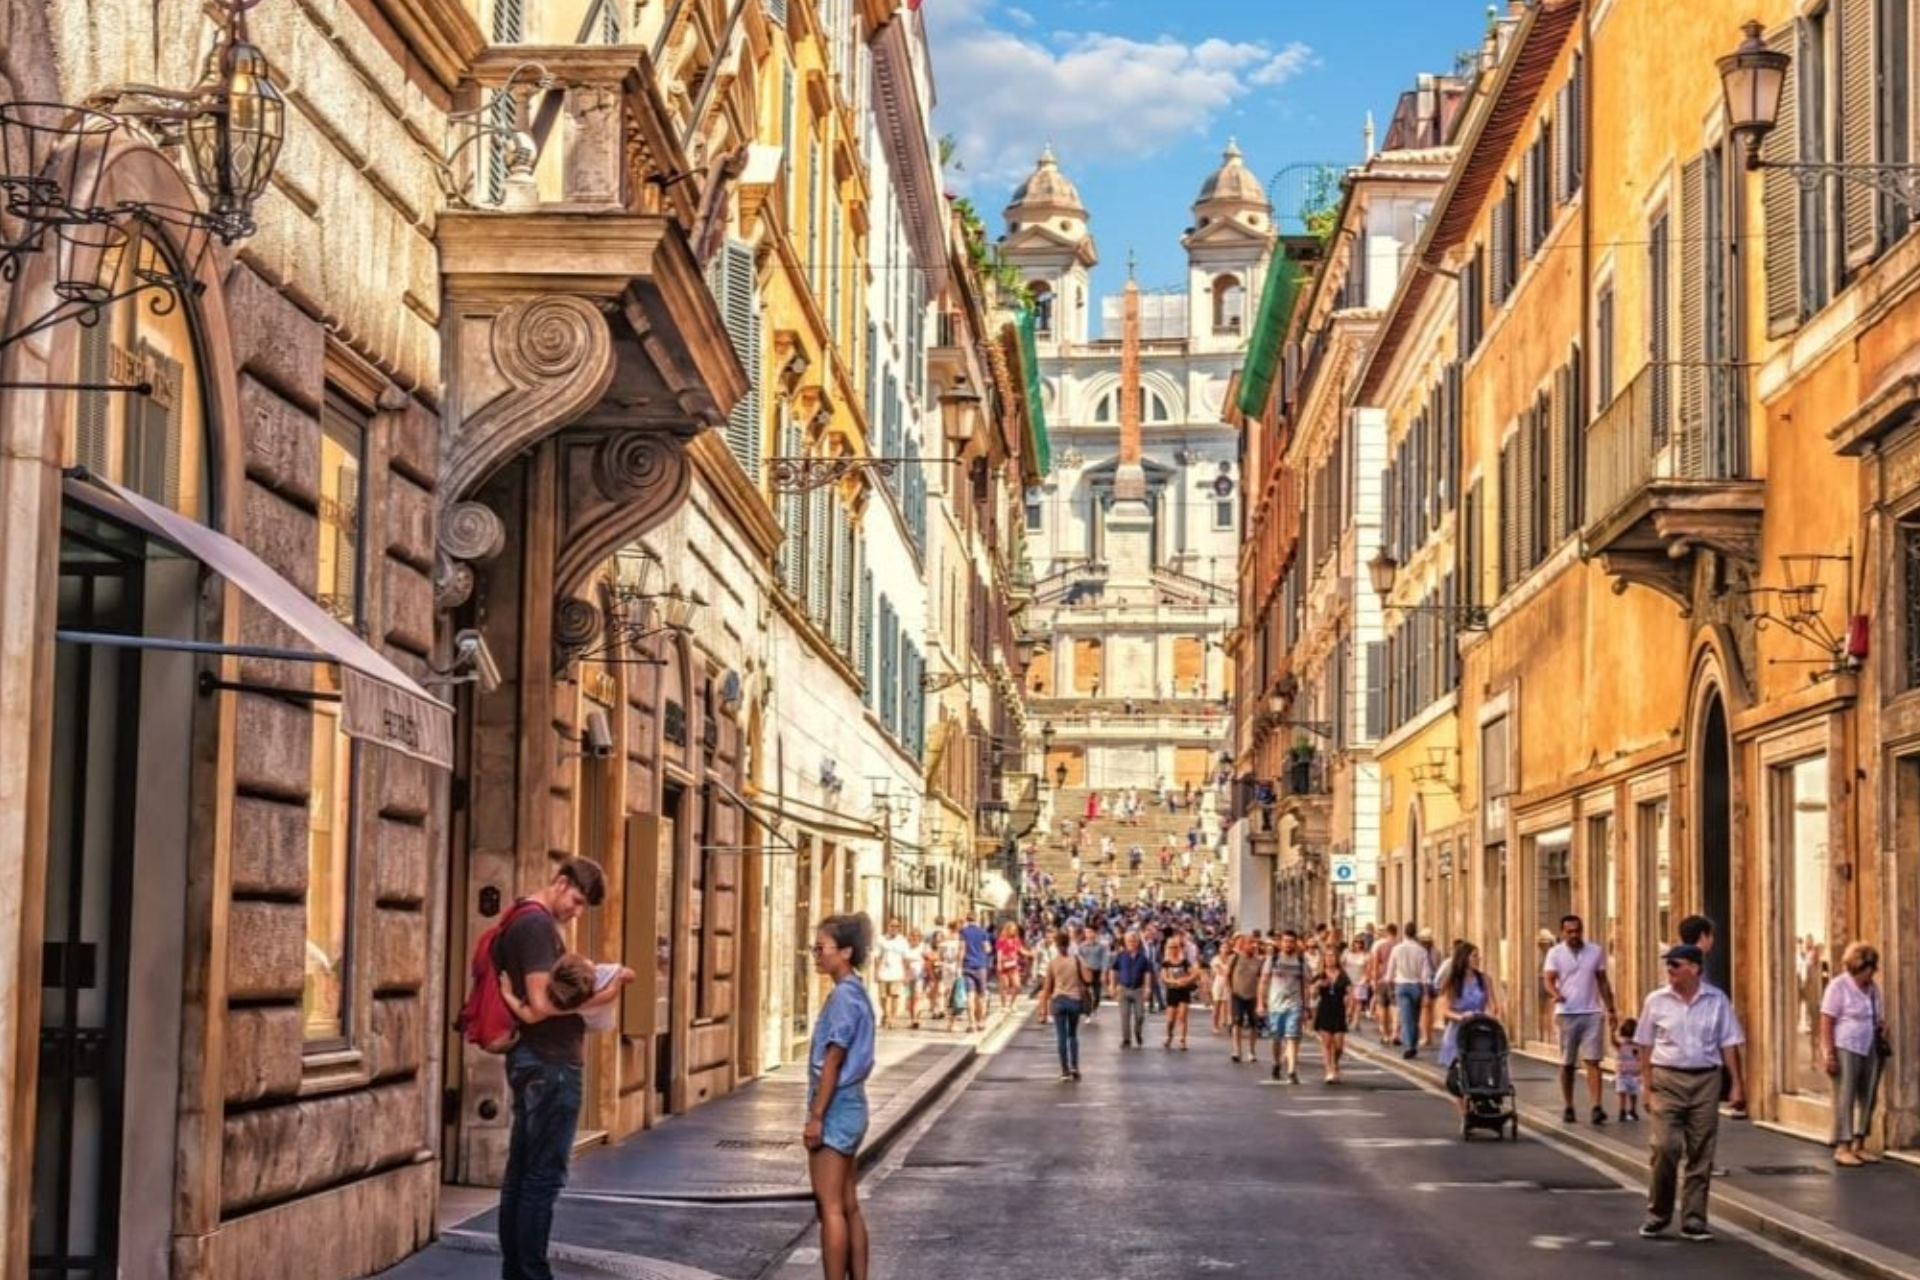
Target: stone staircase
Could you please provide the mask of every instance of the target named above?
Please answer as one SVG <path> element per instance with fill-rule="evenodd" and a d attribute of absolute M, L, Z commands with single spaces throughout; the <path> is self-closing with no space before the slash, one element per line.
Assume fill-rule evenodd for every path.
<path fill-rule="evenodd" d="M 1226 867 L 1219 861 L 1217 847 L 1221 823 L 1213 788 L 1195 788 L 1193 806 L 1183 804 L 1172 813 L 1146 790 L 1137 791 L 1141 807 L 1132 822 L 1121 819 L 1118 790 L 1103 791 L 1106 801 L 1102 815 L 1087 821 L 1081 864 L 1091 890 L 1097 893 L 1109 873 L 1119 879 L 1118 894 L 1123 901 L 1133 901 L 1143 888 L 1158 883 L 1163 902 L 1197 895 L 1200 891 L 1203 865 L 1212 860 L 1214 888 L 1224 888 Z M 1040 873 L 1052 874 L 1055 893 L 1071 894 L 1077 879 L 1072 864 L 1073 835 L 1086 818 L 1089 788 L 1064 788 L 1053 792 L 1051 828 L 1034 832 L 1027 843 L 1035 845 L 1034 864 Z M 1191 827 L 1201 834 L 1186 881 L 1181 881 L 1180 855 L 1188 850 L 1187 835 Z M 1116 858 L 1110 867 L 1101 861 L 1102 836 L 1112 836 Z M 1129 868 L 1129 848 L 1137 843 L 1144 854 L 1138 873 Z M 1174 854 L 1164 873 L 1158 855 L 1164 843 Z"/>

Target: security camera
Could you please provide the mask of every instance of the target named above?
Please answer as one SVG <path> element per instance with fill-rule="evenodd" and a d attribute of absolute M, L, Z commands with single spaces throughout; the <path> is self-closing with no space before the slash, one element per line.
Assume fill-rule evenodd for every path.
<path fill-rule="evenodd" d="M 482 693 L 492 693 L 502 682 L 502 674 L 481 633 L 471 628 L 458 631 L 454 637 L 455 667 L 471 665 L 472 677 Z"/>
<path fill-rule="evenodd" d="M 607 715 L 598 708 L 588 711 L 584 736 L 585 753 L 588 757 L 601 760 L 611 758 L 614 753 L 613 738 Z"/>

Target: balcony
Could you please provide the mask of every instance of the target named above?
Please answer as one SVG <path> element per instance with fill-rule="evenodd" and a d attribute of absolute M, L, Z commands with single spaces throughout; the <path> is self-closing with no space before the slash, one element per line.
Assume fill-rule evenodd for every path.
<path fill-rule="evenodd" d="M 1765 482 L 1753 476 L 1749 455 L 1747 371 L 1742 367 L 1661 364 L 1646 366 L 1587 429 L 1584 522 L 1585 555 L 1599 558 L 1620 593 L 1630 585 L 1647 586 L 1691 608 L 1696 551 L 1751 564 L 1756 564 L 1765 494 Z"/>

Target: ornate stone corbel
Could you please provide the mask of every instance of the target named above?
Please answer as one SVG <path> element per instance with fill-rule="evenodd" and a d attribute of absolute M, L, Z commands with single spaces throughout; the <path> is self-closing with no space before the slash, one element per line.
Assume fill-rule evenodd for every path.
<path fill-rule="evenodd" d="M 603 620 L 600 608 L 577 596 L 565 596 L 556 600 L 552 626 L 553 661 L 556 676 L 562 675 L 578 656 L 592 646 L 602 633 Z"/>
<path fill-rule="evenodd" d="M 606 559 L 650 530 L 681 504 L 691 486 L 691 469 L 684 441 L 671 434 L 646 430 L 569 435 L 565 440 L 561 543 L 556 560 L 555 590 L 564 597 L 579 594 Z"/>
<path fill-rule="evenodd" d="M 482 503 L 466 501 L 452 504 L 443 513 L 438 527 L 434 585 L 436 607 L 444 612 L 457 608 L 470 598 L 474 583 L 471 564 L 492 560 L 505 546 L 505 529 L 500 517 Z"/>

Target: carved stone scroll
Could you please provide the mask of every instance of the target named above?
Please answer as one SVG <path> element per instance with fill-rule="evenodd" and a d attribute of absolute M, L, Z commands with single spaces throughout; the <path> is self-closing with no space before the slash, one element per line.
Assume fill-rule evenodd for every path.
<path fill-rule="evenodd" d="M 470 564 L 492 560 L 505 547 L 505 524 L 491 509 L 478 501 L 454 502 L 442 512 L 437 535 L 437 551 L 433 584 L 436 606 L 443 611 L 459 607 L 470 597 L 474 581 Z"/>

